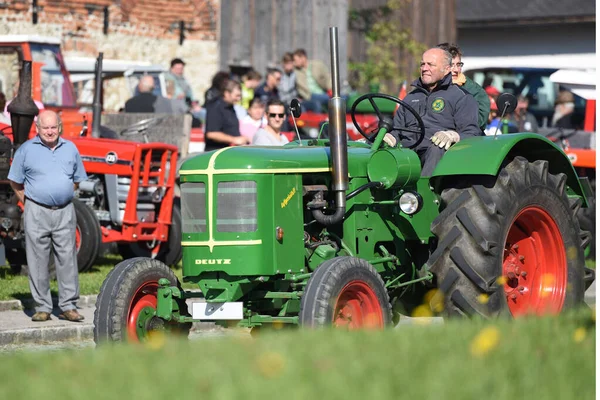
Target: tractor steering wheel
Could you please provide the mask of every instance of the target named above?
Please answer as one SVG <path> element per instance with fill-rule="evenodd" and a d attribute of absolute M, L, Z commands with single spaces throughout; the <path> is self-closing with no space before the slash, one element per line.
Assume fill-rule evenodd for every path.
<path fill-rule="evenodd" d="M 425 136 L 425 129 L 424 124 L 419 114 L 410 106 L 408 104 L 397 98 L 389 95 L 376 93 L 369 93 L 358 97 L 353 104 L 350 111 L 352 120 L 357 130 L 368 142 L 373 143 L 373 136 L 370 137 L 365 133 L 357 122 L 355 117 L 357 105 L 363 101 L 368 99 L 376 114 L 379 120 L 379 128 L 381 128 L 384 123 L 384 116 L 373 99 L 380 98 L 389 100 L 408 110 L 415 118 L 418 124 L 418 129 L 404 128 L 398 128 L 397 130 L 413 133 L 418 135 L 415 143 L 407 147 L 409 149 L 414 149 L 421 143 Z"/>

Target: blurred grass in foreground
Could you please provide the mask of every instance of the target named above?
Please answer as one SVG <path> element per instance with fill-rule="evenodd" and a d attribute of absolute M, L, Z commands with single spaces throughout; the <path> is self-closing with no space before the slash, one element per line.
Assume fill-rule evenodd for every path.
<path fill-rule="evenodd" d="M 417 324 L 379 332 L 360 332 L 289 330 L 262 333 L 257 339 L 242 335 L 179 342 L 160 335 L 145 345 L 122 345 L 55 353 L 22 353 L 5 355 L 0 366 L 0 376 L 9 377 L 0 386 L 1 399 L 152 399 L 166 398 L 187 399 L 303 399 L 413 399 L 417 400 L 468 399 L 593 399 L 595 394 L 595 315 L 590 309 L 583 309 L 554 318 L 528 319 L 509 321 L 453 320 L 446 324 L 426 325 Z"/>

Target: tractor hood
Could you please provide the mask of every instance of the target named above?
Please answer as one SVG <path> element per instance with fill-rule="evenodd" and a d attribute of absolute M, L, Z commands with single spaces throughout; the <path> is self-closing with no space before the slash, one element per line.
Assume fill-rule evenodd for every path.
<path fill-rule="evenodd" d="M 282 147 L 229 147 L 219 150 L 195 156 L 183 162 L 179 171 L 179 175 L 205 174 L 212 170 L 231 170 L 231 173 L 255 172 L 289 173 L 330 172 L 331 166 L 330 148 L 325 141 L 319 141 L 319 145 L 324 145 L 324 147 L 292 144 Z M 349 176 L 354 177 L 367 177 L 367 164 L 372 154 L 368 146 L 357 143 L 348 147 L 349 169 Z"/>
<path fill-rule="evenodd" d="M 104 139 L 88 137 L 69 137 L 68 139 L 74 143 L 78 149 L 87 172 L 91 173 L 130 174 L 135 164 L 136 151 L 140 158 L 138 162 L 143 162 L 142 154 L 146 154 L 147 151 L 152 151 L 152 158 L 154 162 L 161 158 L 164 153 L 177 155 L 177 146 L 161 143 L 143 143 L 120 140 Z M 175 168 L 175 160 L 172 168 Z"/>
<path fill-rule="evenodd" d="M 120 140 L 94 138 L 87 136 L 89 137 L 69 137 L 66 139 L 73 142 L 77 147 L 81 155 L 84 160 L 90 160 L 99 161 L 111 156 L 115 159 L 123 162 L 132 163 L 136 149 L 145 144 L 135 142 Z"/>

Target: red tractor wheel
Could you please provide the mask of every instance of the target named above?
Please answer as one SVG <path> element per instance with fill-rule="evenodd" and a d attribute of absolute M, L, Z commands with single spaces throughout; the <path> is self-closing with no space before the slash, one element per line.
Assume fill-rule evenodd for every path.
<path fill-rule="evenodd" d="M 332 326 L 345 329 L 382 329 L 391 322 L 391 307 L 388 294 L 382 279 L 374 267 L 364 260 L 352 257 L 337 257 L 321 264 L 310 278 L 301 301 L 299 320 L 301 325 L 312 327 Z"/>
<path fill-rule="evenodd" d="M 179 286 L 179 282 L 169 267 L 159 261 L 145 258 L 134 258 L 118 263 L 107 276 L 100 290 L 96 303 L 96 310 L 94 316 L 94 339 L 97 344 L 106 341 L 117 341 L 140 342 L 147 340 L 150 333 L 154 331 L 165 331 L 187 335 L 192 324 L 180 324 L 168 322 L 156 316 L 158 281 L 162 278 L 168 279 L 172 285 Z M 182 304 L 184 310 L 186 305 Z"/>
<path fill-rule="evenodd" d="M 582 202 L 578 199 L 568 199 L 566 192 L 566 175 L 548 173 L 548 161 L 536 161 L 532 163 L 521 157 L 517 157 L 502 169 L 497 177 L 481 177 L 476 181 L 463 177 L 448 185 L 442 193 L 443 209 L 432 225 L 432 231 L 438 238 L 438 246 L 428 261 L 431 271 L 436 275 L 438 286 L 444 297 L 444 311 L 447 316 L 457 315 L 493 317 L 505 314 L 516 317 L 528 314 L 556 314 L 567 308 L 582 304 L 584 295 L 584 260 L 583 249 L 589 240 L 589 233 L 580 230 L 577 215 Z"/>
<path fill-rule="evenodd" d="M 566 294 L 567 278 L 567 260 L 560 230 L 552 217 L 543 208 L 532 206 L 521 211 L 514 220 L 510 228 L 505 242 L 503 268 L 502 273 L 504 284 L 504 290 L 508 303 L 509 310 L 514 317 L 531 313 L 540 314 L 548 313 L 556 314 L 561 311 Z"/>

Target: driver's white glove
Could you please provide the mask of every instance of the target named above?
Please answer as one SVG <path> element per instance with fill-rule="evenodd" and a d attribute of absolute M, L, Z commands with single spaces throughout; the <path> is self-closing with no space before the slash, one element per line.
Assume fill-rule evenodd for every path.
<path fill-rule="evenodd" d="M 459 142 L 460 138 L 459 134 L 455 131 L 449 130 L 439 131 L 432 136 L 431 141 L 436 145 L 441 148 L 445 148 L 447 150 L 455 143 Z"/>
<path fill-rule="evenodd" d="M 397 146 L 396 145 L 397 141 L 395 137 L 391 134 L 387 132 L 383 139 L 384 142 L 391 147 Z"/>

